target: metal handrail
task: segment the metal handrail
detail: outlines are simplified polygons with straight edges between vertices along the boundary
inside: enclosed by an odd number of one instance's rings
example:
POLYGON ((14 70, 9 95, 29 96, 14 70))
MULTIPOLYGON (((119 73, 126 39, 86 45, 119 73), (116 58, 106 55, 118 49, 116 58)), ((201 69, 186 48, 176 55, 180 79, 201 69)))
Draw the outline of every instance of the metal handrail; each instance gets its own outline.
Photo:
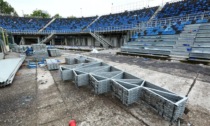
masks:
POLYGON ((188 21, 194 19, 208 19, 209 17, 210 11, 206 11, 201 14, 200 13, 192 14, 184 16, 177 16, 165 18, 157 19, 155 19, 149 22, 144 21, 139 23, 140 24, 131 24, 127 25, 113 26, 102 27, 91 29, 89 28, 83 31, 82 29, 68 30, 45 30, 41 32, 37 32, 40 30, 6 30, 9 32, 19 34, 52 34, 50 33, 59 34, 68 34, 85 33, 89 33, 89 31, 98 32, 103 32, 101 33, 110 32, 124 31, 137 30, 144 29, 148 27, 156 27, 160 25, 170 25, 176 22, 181 20, 182 21, 188 21))

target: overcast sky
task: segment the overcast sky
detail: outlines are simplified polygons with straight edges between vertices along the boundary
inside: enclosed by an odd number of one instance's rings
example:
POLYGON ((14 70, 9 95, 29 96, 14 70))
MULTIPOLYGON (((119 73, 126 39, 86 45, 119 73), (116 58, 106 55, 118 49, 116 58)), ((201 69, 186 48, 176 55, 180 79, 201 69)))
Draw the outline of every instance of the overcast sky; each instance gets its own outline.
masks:
POLYGON ((73 16, 71 15, 78 17, 85 16, 85 17, 105 14, 114 13, 121 11, 128 10, 132 10, 143 7, 148 6, 154 6, 161 5, 163 1, 166 2, 172 0, 4 0, 6 1, 12 5, 20 16, 24 14, 28 14, 32 13, 33 10, 39 9, 47 11, 50 15, 54 15, 57 13, 64 17, 73 16))

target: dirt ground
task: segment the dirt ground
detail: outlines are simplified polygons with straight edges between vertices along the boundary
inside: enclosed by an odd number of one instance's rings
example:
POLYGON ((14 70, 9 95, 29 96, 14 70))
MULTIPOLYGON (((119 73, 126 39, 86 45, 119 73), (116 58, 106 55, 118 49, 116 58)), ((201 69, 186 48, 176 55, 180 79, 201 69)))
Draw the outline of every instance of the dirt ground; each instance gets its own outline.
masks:
MULTIPOLYGON (((67 81, 63 82, 60 77, 58 70, 53 71, 49 71, 45 68, 28 69, 24 64, 16 75, 12 85, 0 89, 0 126, 11 126, 15 125, 20 126, 35 126, 39 125, 48 126, 67 126, 70 120, 75 119, 79 126, 125 126, 129 125, 136 126, 168 126, 172 124, 161 117, 153 110, 149 108, 146 104, 140 101, 130 106, 125 106, 117 99, 108 94, 98 96, 94 94, 90 87, 85 87, 77 88, 73 82, 67 81)), ((126 70, 130 71, 147 80, 150 80, 155 82, 159 82, 160 86, 167 88, 179 94, 188 95, 189 98, 187 106, 187 110, 181 120, 181 125, 186 126, 190 125, 193 126, 209 126, 210 122, 210 92, 209 94, 210 86, 210 67, 199 64, 188 64, 175 61, 169 61, 127 56, 117 56, 112 53, 94 54, 84 53, 84 55, 103 60, 111 65, 114 65, 126 71, 126 70), (178 87, 174 83, 178 83, 184 87, 178 87)), ((65 51, 63 56, 56 58, 62 60, 69 54, 83 54, 83 52, 69 51, 65 51)), ((173 125, 177 125, 175 122, 173 125)))

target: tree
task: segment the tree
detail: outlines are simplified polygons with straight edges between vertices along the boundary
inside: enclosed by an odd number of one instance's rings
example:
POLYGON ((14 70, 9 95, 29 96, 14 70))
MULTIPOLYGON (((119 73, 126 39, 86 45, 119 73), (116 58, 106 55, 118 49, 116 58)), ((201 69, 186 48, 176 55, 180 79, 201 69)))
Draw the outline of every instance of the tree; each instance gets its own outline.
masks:
POLYGON ((66 17, 69 18, 76 18, 76 17, 72 15, 73 16, 66 17))
POLYGON ((22 16, 27 17, 32 17, 28 14, 25 14, 22 16))
POLYGON ((4 14, 8 14, 11 15, 18 16, 17 12, 15 10, 9 3, 4 1, 5 0, 0 0, 0 13, 4 14))
POLYGON ((47 11, 39 10, 34 10, 32 14, 29 16, 34 17, 36 17, 49 18, 51 17, 49 13, 47 11))
POLYGON ((63 17, 58 14, 56 14, 52 17, 57 18, 61 18, 63 17))

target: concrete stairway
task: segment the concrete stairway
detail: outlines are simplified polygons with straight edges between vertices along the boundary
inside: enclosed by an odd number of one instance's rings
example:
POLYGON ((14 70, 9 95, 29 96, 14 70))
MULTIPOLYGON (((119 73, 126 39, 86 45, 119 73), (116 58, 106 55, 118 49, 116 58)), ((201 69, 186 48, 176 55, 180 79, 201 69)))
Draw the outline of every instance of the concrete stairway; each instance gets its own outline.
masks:
POLYGON ((55 18, 53 18, 50 22, 46 24, 43 28, 38 31, 39 33, 43 31, 45 29, 53 22, 57 19, 55 18))
POLYGON ((210 24, 202 24, 199 28, 199 30, 197 34, 196 35, 195 41, 194 41, 191 53, 190 53, 189 57, 195 59, 210 60, 210 24))
POLYGON ((173 57, 188 58, 189 56, 189 52, 191 47, 193 46, 197 32, 199 31, 200 24, 196 24, 192 25, 189 25, 185 26, 184 31, 179 35, 178 39, 171 52, 171 55, 169 56, 173 57))
POLYGON ((98 20, 100 19, 100 16, 98 17, 93 21, 84 29, 81 31, 85 31, 86 30, 93 24, 98 20))
POLYGON ((176 35, 157 35, 155 36, 143 36, 134 41, 128 43, 121 47, 121 52, 132 53, 134 53, 144 55, 154 55, 160 57, 158 56, 164 57, 168 57, 170 54, 171 50, 172 50, 174 45, 177 40, 178 36, 176 35))
POLYGON ((94 38, 102 44, 104 48, 112 47, 112 44, 103 37, 97 33, 93 32, 89 32, 94 38))
POLYGON ((55 36, 54 32, 53 34, 52 32, 51 34, 40 42, 41 43, 46 43, 52 40, 55 36))

